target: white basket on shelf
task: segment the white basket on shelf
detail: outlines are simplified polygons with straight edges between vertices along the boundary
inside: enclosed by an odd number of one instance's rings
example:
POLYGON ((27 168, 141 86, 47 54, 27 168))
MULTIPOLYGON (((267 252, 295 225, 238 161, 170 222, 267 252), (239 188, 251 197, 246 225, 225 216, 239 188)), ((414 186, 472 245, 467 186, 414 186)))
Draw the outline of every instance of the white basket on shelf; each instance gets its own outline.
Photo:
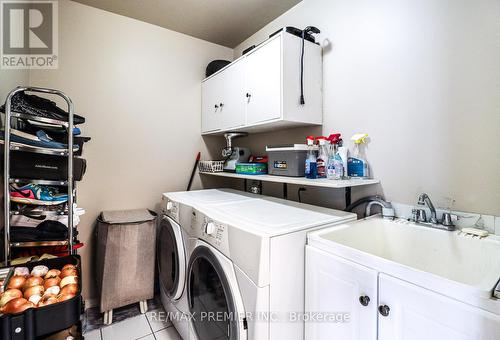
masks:
POLYGON ((222 172, 223 170, 224 161, 218 161, 210 160, 208 161, 200 161, 198 165, 198 168, 200 172, 222 172))

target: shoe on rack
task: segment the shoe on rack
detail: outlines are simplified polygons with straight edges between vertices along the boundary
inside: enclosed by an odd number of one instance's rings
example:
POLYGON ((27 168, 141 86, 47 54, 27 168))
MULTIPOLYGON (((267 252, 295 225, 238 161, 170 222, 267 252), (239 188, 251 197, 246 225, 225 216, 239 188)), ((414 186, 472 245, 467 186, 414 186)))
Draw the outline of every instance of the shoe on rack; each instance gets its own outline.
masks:
MULTIPOLYGON (((45 131, 41 130, 37 131, 35 136, 34 135, 14 129, 11 129, 11 142, 19 144, 22 146, 28 146, 40 148, 46 148, 58 150, 64 150, 68 148, 68 144, 60 143, 55 141, 47 135, 45 131)), ((5 131, 0 129, 0 139, 3 141, 5 137, 5 131)), ((78 151, 79 147, 78 145, 74 145, 73 148, 74 151, 78 151)))
MULTIPOLYGON (((57 106, 56 103, 48 99, 40 97, 36 95, 29 95, 24 92, 18 92, 12 97, 11 104, 11 110, 14 112, 63 121, 69 121, 69 114, 57 106)), ((75 124, 81 124, 85 123, 85 118, 75 114, 73 120, 75 124)), ((0 112, 5 112, 5 104, 0 107, 0 112)))
POLYGON ((11 191, 10 196, 11 201, 18 203, 26 204, 41 205, 56 205, 61 204, 67 202, 68 198, 68 194, 59 194, 57 188, 48 186, 32 184, 28 184, 24 186, 19 188, 13 185, 10 186, 11 191))

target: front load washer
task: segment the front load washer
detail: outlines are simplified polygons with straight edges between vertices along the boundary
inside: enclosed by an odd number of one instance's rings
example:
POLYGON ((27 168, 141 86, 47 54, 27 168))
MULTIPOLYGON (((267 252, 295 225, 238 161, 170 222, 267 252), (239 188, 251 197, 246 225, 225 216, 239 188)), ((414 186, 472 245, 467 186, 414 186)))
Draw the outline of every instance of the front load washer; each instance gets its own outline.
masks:
POLYGON ((191 313, 190 326, 193 339, 200 340, 275 340, 279 339, 296 340, 303 340, 304 332, 304 324, 301 320, 304 315, 305 248, 307 232, 357 219, 355 214, 258 195, 251 195, 254 199, 193 208, 191 221, 192 225, 189 252, 188 270, 186 278, 188 305, 191 313))
POLYGON ((189 310, 186 291, 186 281, 188 261, 188 249, 191 227, 192 207, 216 205, 222 203, 242 201, 253 199, 248 195, 242 195, 233 190, 226 190, 212 189, 186 192, 175 192, 163 194, 161 203, 162 217, 159 226, 157 244, 157 262, 159 277, 160 292, 162 303, 169 317, 183 339, 190 339, 189 330, 189 310))

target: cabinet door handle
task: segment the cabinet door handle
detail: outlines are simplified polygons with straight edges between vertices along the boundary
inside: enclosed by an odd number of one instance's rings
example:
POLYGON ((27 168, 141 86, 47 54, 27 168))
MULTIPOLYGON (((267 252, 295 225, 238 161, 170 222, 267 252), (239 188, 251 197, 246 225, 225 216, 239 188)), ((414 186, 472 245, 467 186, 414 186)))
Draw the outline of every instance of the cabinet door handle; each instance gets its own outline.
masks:
POLYGON ((221 108, 225 105, 221 102, 219 106, 221 107, 219 108, 221 108))
POLYGON ((215 109, 218 109, 219 107, 219 105, 215 104, 215 109))
POLYGON ((382 305, 378 307, 379 312, 382 316, 386 317, 388 316, 390 311, 390 307, 386 305, 382 305))
POLYGON ((360 304, 364 306, 368 306, 370 302, 370 297, 365 295, 364 296, 360 296, 359 299, 360 304))
POLYGON ((246 93, 246 97, 249 98, 251 97, 251 94, 250 93, 246 93))

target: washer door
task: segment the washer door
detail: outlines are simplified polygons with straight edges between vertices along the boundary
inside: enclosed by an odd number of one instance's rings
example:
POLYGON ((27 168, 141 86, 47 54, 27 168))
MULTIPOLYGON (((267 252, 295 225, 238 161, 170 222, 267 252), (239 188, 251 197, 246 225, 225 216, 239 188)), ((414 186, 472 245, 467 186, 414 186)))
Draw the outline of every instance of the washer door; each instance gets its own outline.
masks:
POLYGON ((176 300, 180 298, 182 294, 185 282, 186 262, 186 256, 181 227, 174 220, 167 216, 163 216, 159 229, 159 234, 157 244, 157 252, 159 276, 161 289, 171 299, 176 300))
POLYGON ((196 247, 191 255, 189 266, 188 296, 190 312, 192 316, 193 327, 199 340, 225 340, 241 340, 246 339, 246 321, 243 317, 244 315, 242 302, 231 261, 210 246, 198 241, 200 245, 196 247))

